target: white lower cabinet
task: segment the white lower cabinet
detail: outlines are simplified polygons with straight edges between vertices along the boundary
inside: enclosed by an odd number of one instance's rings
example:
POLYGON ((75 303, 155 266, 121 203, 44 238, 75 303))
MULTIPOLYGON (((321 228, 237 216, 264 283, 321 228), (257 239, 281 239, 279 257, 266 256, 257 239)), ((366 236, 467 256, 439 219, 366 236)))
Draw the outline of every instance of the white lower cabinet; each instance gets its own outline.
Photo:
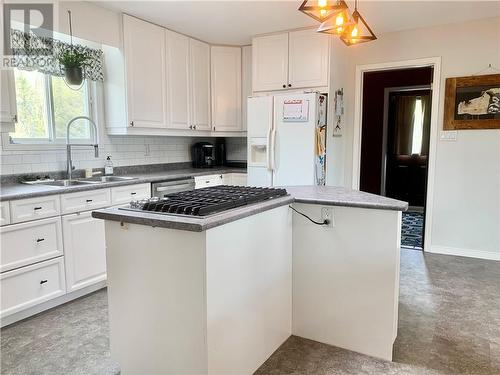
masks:
POLYGON ((110 189, 97 189, 95 190, 65 194, 61 195, 61 214, 67 214, 71 213, 97 209, 106 207, 111 205, 111 194, 110 189))
POLYGON ((7 226, 0 229, 1 238, 0 259, 0 268, 1 272, 7 271, 38 262, 63 255, 63 249, 60 217, 51 218, 7 226))
POLYGON ((2 318, 33 306, 65 294, 66 293, 65 282, 63 256, 50 260, 2 273, 0 277, 1 281, 1 310, 0 315, 2 318))
POLYGON ((226 173, 224 174, 214 174, 199 176, 195 176, 195 189, 198 189, 207 187, 223 185, 242 186, 247 186, 247 173, 226 173))
POLYGON ((64 243, 67 292, 71 292, 106 279, 105 229, 103 220, 92 218, 91 211, 62 216, 62 220, 64 243))
POLYGON ((196 176, 195 179, 195 189, 198 189, 207 187, 223 185, 223 174, 211 174, 213 175, 196 176))
POLYGON ((230 184, 234 186, 247 186, 247 174, 245 173, 231 173, 230 175, 231 180, 230 184))
POLYGON ((10 206, 8 201, 3 201, 1 202, 0 203, 0 226, 6 225, 10 224, 10 206))
POLYGON ((146 183, 144 184, 140 184, 123 186, 111 188, 111 201, 112 205, 128 204, 133 200, 139 200, 151 197, 151 183, 146 183))
POLYGON ((51 195, 51 196, 23 199, 10 201, 10 223, 16 223, 35 220, 60 215, 60 200, 58 195, 51 195))

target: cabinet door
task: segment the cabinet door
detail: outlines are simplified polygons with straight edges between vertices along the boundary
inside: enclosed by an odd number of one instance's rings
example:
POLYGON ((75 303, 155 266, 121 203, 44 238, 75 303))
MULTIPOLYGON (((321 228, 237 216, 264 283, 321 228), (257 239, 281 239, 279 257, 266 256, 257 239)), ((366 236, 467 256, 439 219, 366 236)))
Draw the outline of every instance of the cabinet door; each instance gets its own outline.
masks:
POLYGON ((329 36, 319 33, 314 30, 302 30, 289 33, 289 84, 291 88, 317 87, 322 86, 328 86, 329 56, 329 36))
POLYGON ((167 125, 169 128, 182 129, 188 129, 190 124, 189 113, 189 38, 183 35, 166 30, 166 43, 167 89, 167 125))
POLYGON ((66 275, 67 293, 96 283, 106 279, 105 238, 104 220, 92 218, 90 211, 84 213, 68 215, 62 217, 66 275))
POLYGON ((1 202, 0 203, 0 226, 10 224, 11 221, 10 216, 10 209, 9 202, 7 201, 3 201, 1 202))
POLYGON ((247 107, 248 97, 252 95, 252 46, 243 46, 242 49, 242 130, 247 130, 247 107))
POLYGON ((129 125, 136 127, 151 127, 156 128, 165 126, 165 105, 166 101, 165 88, 166 79, 165 72, 165 29, 124 14, 123 19, 124 49, 126 70, 128 117, 129 125))
POLYGON ((211 80, 212 118, 213 131, 241 131, 241 47, 211 47, 211 80))
POLYGON ((11 69, 4 69, 0 71, 0 98, 1 96, 0 105, 0 130, 3 132, 14 131, 14 126, 17 121, 17 112, 16 103, 15 88, 14 71, 11 69))
POLYGON ((191 108, 191 124, 198 130, 210 130, 211 127, 210 122, 210 48, 208 44, 192 39, 189 40, 190 52, 190 86, 191 108))
POLYGON ((265 91, 278 90, 287 88, 288 80, 288 33, 284 33, 258 37, 254 38, 252 44, 252 73, 253 91, 265 91))

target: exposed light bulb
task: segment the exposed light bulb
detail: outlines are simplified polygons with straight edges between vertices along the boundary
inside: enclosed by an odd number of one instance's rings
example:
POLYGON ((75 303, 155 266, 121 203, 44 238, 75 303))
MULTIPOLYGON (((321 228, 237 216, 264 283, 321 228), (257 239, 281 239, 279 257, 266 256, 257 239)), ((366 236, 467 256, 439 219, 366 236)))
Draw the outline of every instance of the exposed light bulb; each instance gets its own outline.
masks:
POLYGON ((327 13, 328 12, 324 9, 321 9, 320 11, 320 15, 321 17, 325 17, 327 13))
POLYGON ((355 38, 356 37, 358 36, 358 29, 357 25, 355 25, 352 30, 351 33, 351 37, 355 38))
POLYGON ((336 20, 336 25, 339 26, 343 25, 344 23, 344 15, 341 13, 337 15, 336 20))
POLYGON ((327 6, 327 0, 318 0, 318 7, 322 8, 327 6))

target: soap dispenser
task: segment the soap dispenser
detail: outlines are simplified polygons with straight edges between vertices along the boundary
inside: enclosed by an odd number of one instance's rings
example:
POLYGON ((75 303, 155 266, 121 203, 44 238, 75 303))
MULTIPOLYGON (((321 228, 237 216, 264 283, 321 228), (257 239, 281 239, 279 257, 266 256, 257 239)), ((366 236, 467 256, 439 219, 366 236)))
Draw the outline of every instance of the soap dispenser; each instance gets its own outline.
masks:
POLYGON ((107 156, 105 163, 104 170, 105 168, 105 175, 113 175, 113 163, 110 156, 107 156))

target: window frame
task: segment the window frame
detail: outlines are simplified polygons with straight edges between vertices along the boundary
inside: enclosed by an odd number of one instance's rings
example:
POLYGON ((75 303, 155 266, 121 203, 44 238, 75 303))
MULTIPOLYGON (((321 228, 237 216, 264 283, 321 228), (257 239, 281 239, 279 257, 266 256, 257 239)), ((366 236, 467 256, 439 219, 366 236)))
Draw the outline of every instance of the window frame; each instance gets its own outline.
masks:
MULTIPOLYGON (((55 130, 54 106, 53 93, 52 78, 49 74, 44 74, 45 92, 45 107, 47 111, 47 116, 49 121, 48 128, 48 134, 49 138, 11 138, 9 133, 2 134, 2 150, 45 150, 64 149, 66 146, 66 137, 60 138, 55 138, 55 130), (11 139, 20 140, 20 143, 12 143, 11 139)), ((85 94, 86 98, 85 105, 87 109, 87 114, 82 114, 91 118, 96 124, 99 132, 99 125, 96 119, 98 117, 95 111, 96 85, 93 81, 87 79, 85 82, 85 94)), ((81 139, 72 139, 72 143, 90 143, 96 135, 99 140, 99 134, 94 134, 93 127, 89 127, 89 138, 81 139)), ((15 79, 13 76, 14 87, 13 89, 14 101, 17 102, 17 93, 15 89, 15 79)), ((14 68, 11 73, 14 77, 14 68)))

